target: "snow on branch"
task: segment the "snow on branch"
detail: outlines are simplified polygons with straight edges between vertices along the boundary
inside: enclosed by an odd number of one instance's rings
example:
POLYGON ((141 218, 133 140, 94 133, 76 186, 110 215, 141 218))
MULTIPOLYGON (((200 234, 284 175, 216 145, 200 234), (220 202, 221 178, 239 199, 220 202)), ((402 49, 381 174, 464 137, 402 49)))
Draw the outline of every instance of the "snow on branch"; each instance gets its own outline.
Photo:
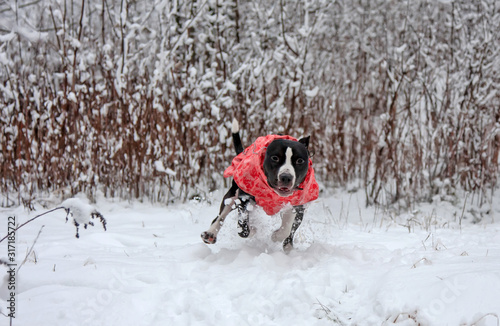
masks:
MULTIPOLYGON (((82 223, 86 230, 88 225, 94 226, 94 220, 98 220, 102 225, 104 230, 107 230, 106 226, 107 222, 103 215, 99 212, 92 206, 86 203, 79 199, 75 198, 71 198, 64 201, 60 206, 45 212, 34 217, 30 219, 16 227, 14 231, 18 230, 29 223, 43 216, 58 210, 64 209, 67 213, 66 218, 66 223, 71 215, 76 230, 75 238, 79 238, 79 228, 82 223)), ((4 241, 8 236, 8 234, 1 239, 0 238, 0 243, 4 241)))
POLYGON ((75 198, 71 198, 66 200, 61 204, 65 209, 67 213, 66 220, 67 222, 70 215, 73 219, 73 223, 76 228, 76 237, 79 238, 79 228, 82 223, 86 230, 89 225, 94 226, 94 219, 98 219, 102 225, 105 232, 107 223, 105 219, 101 213, 97 211, 94 207, 86 203, 79 199, 75 198))

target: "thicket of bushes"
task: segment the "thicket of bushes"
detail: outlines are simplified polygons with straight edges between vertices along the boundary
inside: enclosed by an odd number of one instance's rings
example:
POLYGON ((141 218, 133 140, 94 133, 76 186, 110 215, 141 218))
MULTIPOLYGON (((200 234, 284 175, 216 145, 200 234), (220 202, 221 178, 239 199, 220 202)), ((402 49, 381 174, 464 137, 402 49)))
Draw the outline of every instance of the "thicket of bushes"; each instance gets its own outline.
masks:
POLYGON ((309 0, 246 1, 200 0, 129 1, 121 0, 51 0, 4 2, 0 5, 0 147, 2 205, 23 201, 28 205, 38 193, 65 190, 71 193, 85 192, 92 197, 98 189, 110 196, 148 198, 154 201, 181 199, 225 185, 221 174, 234 155, 229 132, 233 115, 239 120, 246 145, 264 133, 279 132, 298 136, 311 134, 317 178, 329 187, 342 186, 355 182, 365 188, 368 203, 411 205, 414 201, 431 200, 435 195, 452 197, 457 188, 475 193, 479 203, 491 198, 498 181, 500 142, 500 7, 496 0, 469 1, 309 0))

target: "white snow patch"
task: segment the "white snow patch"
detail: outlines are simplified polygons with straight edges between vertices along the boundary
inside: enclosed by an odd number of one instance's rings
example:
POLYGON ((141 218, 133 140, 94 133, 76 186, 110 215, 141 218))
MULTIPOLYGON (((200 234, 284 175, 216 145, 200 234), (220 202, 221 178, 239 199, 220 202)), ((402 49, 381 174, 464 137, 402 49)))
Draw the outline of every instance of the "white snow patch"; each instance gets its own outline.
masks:
MULTIPOLYGON (((248 325, 453 325, 466 324, 497 325, 500 314, 500 225, 496 222, 473 224, 464 219, 460 230, 451 210, 444 202, 421 208, 420 213, 412 212, 414 220, 432 214, 437 223, 408 230, 403 224, 405 217, 395 217, 374 208, 364 208, 364 193, 340 194, 321 198, 307 207, 304 222, 295 235, 295 249, 288 255, 284 254, 280 245, 270 241, 271 233, 281 225, 279 216, 266 216, 260 207, 252 212, 250 223, 257 231, 253 238, 241 239, 237 234, 237 211, 229 214, 218 236, 217 243, 209 246, 202 243, 199 234, 206 230, 217 213, 223 191, 208 195, 212 204, 193 202, 163 206, 98 198, 95 205, 112 226, 105 232, 97 228, 87 230, 84 237, 77 239, 64 221, 64 213, 52 213, 28 224, 17 232, 17 253, 26 253, 43 223, 44 229, 35 246, 36 260, 29 256, 18 278, 17 301, 19 309, 15 322, 20 325, 248 325), (449 221, 444 228, 437 227, 443 219, 449 221)), ((94 207, 74 197, 64 202, 82 222, 94 207)), ((21 224, 33 215, 19 207, 2 209, 5 216, 16 215, 21 224)), ((498 202, 491 210, 497 215, 500 211, 498 202)), ((6 301, 0 305, 5 314, 6 301)))
POLYGON ((15 32, 11 31, 10 33, 4 35, 0 35, 0 42, 5 43, 9 42, 16 37, 16 36, 15 32))
POLYGON ((395 50, 396 53, 400 54, 404 52, 406 50, 407 46, 408 45, 404 44, 399 47, 396 47, 395 50))
POLYGON ((92 213, 93 213, 97 210, 91 205, 78 198, 69 198, 61 203, 60 207, 61 206, 69 209, 75 221, 80 224, 88 224, 92 213))
POLYGON ((218 120, 220 120, 220 108, 217 106, 213 104, 211 104, 211 115, 217 119, 218 120))
POLYGON ((154 162, 154 164, 156 171, 161 173, 165 173, 172 176, 176 176, 176 172, 169 168, 165 168, 163 162, 159 160, 158 160, 154 162))
POLYGON ((318 94, 319 90, 319 88, 320 87, 316 86, 314 88, 310 90, 306 90, 305 92, 306 96, 310 97, 314 97, 318 94))
POLYGON ((74 92, 70 92, 67 97, 68 99, 69 100, 75 103, 77 103, 77 98, 74 92))
POLYGON ((228 78, 225 83, 226 87, 229 91, 236 91, 237 89, 236 85, 232 83, 228 78))

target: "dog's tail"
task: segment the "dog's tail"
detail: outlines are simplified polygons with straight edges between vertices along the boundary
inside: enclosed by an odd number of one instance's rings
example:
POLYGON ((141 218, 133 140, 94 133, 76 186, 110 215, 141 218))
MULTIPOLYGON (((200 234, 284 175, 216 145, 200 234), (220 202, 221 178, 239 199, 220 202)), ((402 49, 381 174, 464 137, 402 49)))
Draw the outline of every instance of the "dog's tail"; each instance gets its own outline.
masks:
POLYGON ((233 142, 236 152, 237 155, 243 152, 243 147, 239 133, 239 124, 235 117, 234 119, 233 117, 232 128, 231 127, 232 132, 233 142))

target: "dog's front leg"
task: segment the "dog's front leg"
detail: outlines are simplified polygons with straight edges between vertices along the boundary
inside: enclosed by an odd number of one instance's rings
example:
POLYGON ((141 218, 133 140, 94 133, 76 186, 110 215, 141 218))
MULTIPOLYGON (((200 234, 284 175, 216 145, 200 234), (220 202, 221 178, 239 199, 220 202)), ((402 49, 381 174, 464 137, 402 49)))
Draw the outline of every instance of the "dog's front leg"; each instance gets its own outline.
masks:
POLYGON ((292 223, 295 217, 295 213, 293 207, 287 207, 282 213, 281 215, 282 223, 279 229, 275 231, 272 235, 272 240, 275 242, 280 242, 282 241, 289 236, 292 227, 292 223))
POLYGON ((233 180, 233 185, 229 190, 224 197, 220 208, 219 215, 213 220, 211 225, 209 229, 201 234, 202 240, 207 244, 212 244, 216 243, 218 233, 224 221, 227 216, 233 209, 233 205, 239 194, 239 188, 233 180))
POLYGON ((283 248, 286 253, 289 253, 293 247, 293 242, 294 234, 301 224, 303 219, 305 208, 301 205, 299 206, 294 207, 295 212, 295 216, 291 229, 289 236, 284 240, 283 244, 283 248))
POLYGON ((293 208, 285 210, 282 215, 282 224, 280 228, 272 234, 272 240, 276 242, 283 241, 283 247, 284 251, 288 253, 293 247, 293 238, 296 231, 302 222, 303 217, 305 209, 302 205, 298 206, 294 206, 293 208))
POLYGON ((247 205, 255 205, 255 198, 241 191, 240 188, 239 203, 237 200, 238 218, 238 226, 242 231, 238 232, 239 236, 243 238, 247 238, 251 236, 255 233, 255 228, 249 226, 249 218, 250 212, 247 205))

